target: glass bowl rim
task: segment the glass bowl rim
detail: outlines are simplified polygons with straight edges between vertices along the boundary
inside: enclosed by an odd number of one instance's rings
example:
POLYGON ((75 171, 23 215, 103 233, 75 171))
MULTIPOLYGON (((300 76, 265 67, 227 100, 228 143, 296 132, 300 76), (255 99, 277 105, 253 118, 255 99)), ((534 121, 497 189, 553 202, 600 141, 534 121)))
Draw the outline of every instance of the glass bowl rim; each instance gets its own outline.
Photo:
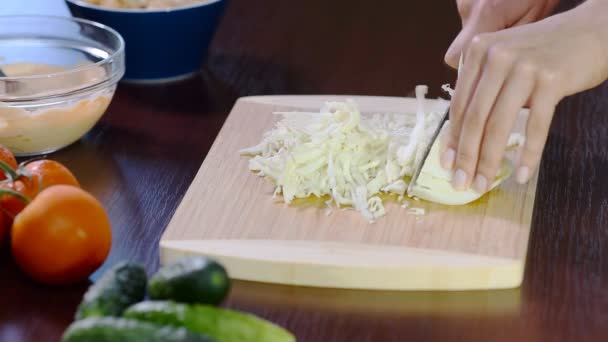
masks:
MULTIPOLYGON (((68 23, 77 23, 89 25, 110 33, 118 42, 118 48, 107 57, 94 63, 65 70, 56 72, 37 75, 23 76, 8 76, 0 77, 0 81, 18 81, 42 79, 46 79, 54 77, 76 74, 84 70, 93 69, 100 67, 114 60, 117 56, 124 55, 125 45, 123 37, 115 30, 108 26, 91 20, 79 18, 58 16, 42 15, 0 15, 0 24, 3 20, 14 19, 33 19, 61 21, 68 23)), ((111 79, 114 75, 108 75, 106 79, 111 79)))

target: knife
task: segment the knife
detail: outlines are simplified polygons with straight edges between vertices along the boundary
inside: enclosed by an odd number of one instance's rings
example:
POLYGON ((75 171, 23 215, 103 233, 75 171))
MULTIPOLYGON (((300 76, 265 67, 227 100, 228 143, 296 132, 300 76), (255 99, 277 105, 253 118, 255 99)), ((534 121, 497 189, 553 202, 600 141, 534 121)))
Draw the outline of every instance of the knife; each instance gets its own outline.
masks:
MULTIPOLYGON (((449 113, 450 105, 448 105, 445 112, 442 117, 437 126, 427 145, 423 154, 422 162, 415 166, 414 175, 413 173, 412 179, 408 187, 408 193, 411 191, 417 180, 425 164, 429 154, 435 142, 447 121, 449 120, 449 113)), ((460 55, 457 72, 457 79, 459 78, 463 63, 463 54, 461 53, 460 55)))

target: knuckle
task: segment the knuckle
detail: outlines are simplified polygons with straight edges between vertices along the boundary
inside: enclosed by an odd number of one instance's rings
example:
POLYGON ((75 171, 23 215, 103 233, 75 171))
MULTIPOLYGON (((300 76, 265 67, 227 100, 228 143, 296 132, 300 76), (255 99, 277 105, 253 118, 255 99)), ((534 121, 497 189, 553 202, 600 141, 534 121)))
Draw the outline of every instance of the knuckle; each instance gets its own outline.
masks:
POLYGON ((486 136, 491 138, 496 137, 501 137, 508 134, 508 132, 505 134, 505 131, 509 131, 508 130, 508 127, 498 120, 497 119, 493 119, 491 116, 486 125, 486 136))
POLYGON ((523 59, 519 61, 515 64, 514 71, 517 75, 527 76, 531 76, 535 73, 537 72, 538 68, 537 64, 531 60, 527 59, 523 59))
POLYGON ((467 112, 465 121, 464 123, 467 129, 478 130, 482 128, 485 124, 486 118, 481 109, 481 104, 476 103, 471 105, 467 112))
POLYGON ((462 103, 463 101, 455 97, 450 104, 450 109, 449 118, 450 126, 459 126, 462 121, 464 110, 462 103))
POLYGON ((452 101, 451 105, 450 106, 450 121, 454 123, 455 124, 459 124, 462 120, 463 114, 465 110, 465 104, 463 100, 459 97, 455 97, 452 101))
POLYGON ((492 184, 498 172, 498 166, 494 167, 482 166, 482 164, 480 164, 477 169, 477 173, 483 175, 490 184, 492 184))
POLYGON ((453 119, 450 119, 447 123, 445 138, 453 147, 458 146, 458 141, 460 134, 460 124, 457 122, 451 120, 453 119))
POLYGON ((458 147, 459 141, 459 132, 455 129, 449 131, 449 133, 447 136, 447 142, 448 146, 455 148, 458 147))
POLYGON ((559 82, 560 76, 559 72, 555 71, 545 68, 538 70, 537 74, 538 80, 541 84, 541 85, 548 86, 557 82, 559 82))
POLYGON ((491 39, 490 33, 481 33, 477 34, 472 38, 469 49, 469 53, 474 56, 480 57, 484 55, 489 46, 491 39))
POLYGON ((477 157, 476 153, 465 144, 460 145, 457 154, 457 162, 460 167, 466 169, 471 169, 476 165, 477 157))
POLYGON ((488 62, 492 65, 496 65, 501 66, 509 64, 514 60, 514 53, 512 49, 506 45, 502 43, 494 43, 488 50, 488 62))
POLYGON ((454 124, 451 119, 448 123, 447 130, 444 135, 442 132, 442 139, 448 147, 456 148, 458 144, 459 136, 459 132, 458 127, 454 125, 454 124))
POLYGON ((484 148, 479 158, 478 170, 482 173, 487 176, 492 176, 493 178, 492 172, 495 173, 502 158, 502 153, 492 146, 493 147, 488 147, 484 148))
POLYGON ((498 167, 499 162, 496 158, 492 156, 488 156, 487 154, 483 154, 480 158, 478 166, 478 172, 479 172, 485 175, 488 179, 492 179, 495 175, 498 167))

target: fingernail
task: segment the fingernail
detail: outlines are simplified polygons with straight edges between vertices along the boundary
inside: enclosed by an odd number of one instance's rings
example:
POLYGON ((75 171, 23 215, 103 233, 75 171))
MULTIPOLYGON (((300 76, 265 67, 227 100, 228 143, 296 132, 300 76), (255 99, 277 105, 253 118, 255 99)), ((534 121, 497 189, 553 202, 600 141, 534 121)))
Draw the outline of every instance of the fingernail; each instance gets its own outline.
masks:
POLYGON ((461 191, 465 190, 465 188, 467 180, 467 175, 463 170, 459 169, 454 174, 452 181, 452 185, 456 190, 461 191))
POLYGON ((473 189, 478 193, 480 194, 484 194, 487 190, 487 182, 488 184, 486 177, 480 174, 477 174, 475 178, 473 185, 473 189))
POLYGON ((516 176, 516 181, 520 184, 524 184, 528 181, 530 173, 530 171, 528 167, 526 166, 522 166, 518 168, 516 176))
POLYGON ((452 170, 454 166, 455 157, 455 153, 454 149, 450 148, 449 148, 442 154, 441 161, 441 165, 444 169, 448 170, 452 170))

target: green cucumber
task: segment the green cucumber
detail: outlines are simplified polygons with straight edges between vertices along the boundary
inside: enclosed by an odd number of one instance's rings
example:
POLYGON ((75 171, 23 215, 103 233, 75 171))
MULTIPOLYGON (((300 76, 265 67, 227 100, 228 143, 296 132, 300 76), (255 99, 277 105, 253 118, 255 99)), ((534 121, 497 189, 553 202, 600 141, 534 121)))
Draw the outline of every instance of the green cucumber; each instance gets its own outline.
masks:
POLYGON ((83 300, 79 306, 76 313, 76 320, 90 317, 115 316, 120 316, 127 307, 144 299, 146 290, 147 276, 144 268, 138 264, 126 262, 121 262, 108 269, 97 282, 92 285, 85 294, 83 300))
POLYGON ((224 267, 213 260, 200 256, 195 257, 186 257, 174 263, 160 268, 154 276, 150 278, 148 291, 150 298, 161 300, 170 300, 187 303, 197 303, 215 305, 220 304, 228 294, 230 287, 230 280, 224 267))
POLYGON ((156 342, 213 342, 214 340, 206 336, 177 327, 165 327, 150 323, 122 318, 110 317, 92 317, 72 323, 64 333, 62 339, 63 342, 131 342, 135 341, 156 342))
POLYGON ((125 311, 124 317, 165 325, 180 327, 184 327, 188 330, 204 334, 220 342, 292 342, 296 339, 291 333, 279 326, 250 314, 215 307, 207 305, 196 305, 180 304, 168 301, 147 301, 136 304, 125 311))

